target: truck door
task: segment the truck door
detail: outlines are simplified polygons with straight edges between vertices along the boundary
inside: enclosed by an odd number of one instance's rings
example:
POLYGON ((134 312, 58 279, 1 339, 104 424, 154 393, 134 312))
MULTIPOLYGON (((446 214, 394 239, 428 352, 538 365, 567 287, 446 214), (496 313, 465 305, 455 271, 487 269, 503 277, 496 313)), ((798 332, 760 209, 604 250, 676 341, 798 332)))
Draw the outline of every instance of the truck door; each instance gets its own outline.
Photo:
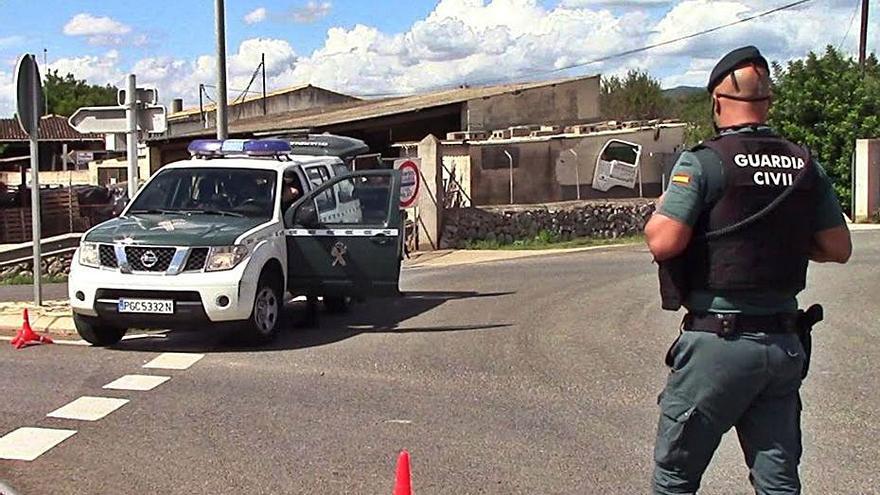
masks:
POLYGON ((398 171, 388 170, 357 172, 331 179, 308 194, 285 212, 285 230, 288 260, 288 289, 295 295, 343 296, 365 297, 398 295, 402 242, 401 214, 399 209, 400 177, 398 171))

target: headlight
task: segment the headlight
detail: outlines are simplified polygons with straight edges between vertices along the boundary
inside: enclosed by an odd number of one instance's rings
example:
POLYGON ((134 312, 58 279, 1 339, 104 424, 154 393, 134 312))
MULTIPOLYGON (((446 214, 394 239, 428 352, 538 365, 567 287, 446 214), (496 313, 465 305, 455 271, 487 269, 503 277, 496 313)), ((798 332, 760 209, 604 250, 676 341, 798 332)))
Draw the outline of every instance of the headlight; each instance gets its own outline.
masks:
POLYGON ((244 246, 239 245, 237 246, 215 247, 211 248, 206 264, 205 271, 209 272, 229 270, 238 265, 248 254, 248 249, 244 246))
POLYGON ((79 263, 82 265, 92 267, 100 267, 99 248, 98 244, 90 242, 84 242, 80 244, 79 253, 79 263))

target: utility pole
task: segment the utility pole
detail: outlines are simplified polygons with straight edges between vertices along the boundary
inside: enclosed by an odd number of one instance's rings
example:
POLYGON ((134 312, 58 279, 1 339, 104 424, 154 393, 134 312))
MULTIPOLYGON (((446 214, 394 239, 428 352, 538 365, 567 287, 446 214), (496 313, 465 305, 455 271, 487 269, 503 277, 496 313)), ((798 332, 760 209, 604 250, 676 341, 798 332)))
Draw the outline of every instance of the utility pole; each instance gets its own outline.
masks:
POLYGON ((861 13, 861 25, 859 51, 859 65, 863 72, 865 68, 868 20, 869 0, 862 0, 861 13))
POLYGON ((263 114, 266 115, 267 113, 267 105, 266 78, 265 53, 262 53, 261 56, 262 84, 262 98, 263 114))
MULTIPOLYGON (((49 115, 48 96, 48 91, 44 89, 44 101, 45 105, 43 115, 49 115)), ((48 55, 48 51, 45 47, 43 50, 43 58, 44 64, 48 75, 48 61, 47 59, 48 55)))
POLYGON ((127 146, 128 168, 127 180, 128 186, 128 195, 129 199, 133 199, 138 189, 139 170, 138 167, 138 107, 136 77, 134 74, 129 74, 127 81, 127 87, 125 97, 126 119, 127 117, 127 146))
POLYGON ((227 105, 226 68, 226 44, 225 21, 225 9, 224 0, 216 0, 215 6, 216 14, 217 65, 217 78, 216 127, 218 139, 227 139, 228 135, 227 105))

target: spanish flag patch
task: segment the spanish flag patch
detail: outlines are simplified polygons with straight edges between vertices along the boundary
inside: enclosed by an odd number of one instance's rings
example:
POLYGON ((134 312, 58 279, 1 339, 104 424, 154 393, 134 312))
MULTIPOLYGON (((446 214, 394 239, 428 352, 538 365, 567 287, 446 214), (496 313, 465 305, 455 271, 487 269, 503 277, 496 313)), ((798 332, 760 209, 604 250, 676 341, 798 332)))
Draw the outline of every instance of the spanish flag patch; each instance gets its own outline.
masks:
POLYGON ((691 179, 692 178, 688 175, 684 174, 674 174, 672 177, 672 182, 686 185, 690 183, 691 179))

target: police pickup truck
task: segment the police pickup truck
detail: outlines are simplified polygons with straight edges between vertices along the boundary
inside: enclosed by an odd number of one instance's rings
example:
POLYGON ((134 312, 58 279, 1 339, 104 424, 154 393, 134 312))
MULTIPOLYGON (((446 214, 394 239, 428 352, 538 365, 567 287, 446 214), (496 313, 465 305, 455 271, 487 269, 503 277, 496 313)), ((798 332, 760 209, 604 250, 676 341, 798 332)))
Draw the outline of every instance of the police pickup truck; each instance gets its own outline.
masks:
POLYGON ((254 340, 267 342, 280 333, 285 296, 322 296, 327 310, 342 310, 350 298, 397 295, 402 253, 399 173, 392 170, 352 171, 333 149, 363 142, 335 136, 313 135, 307 139, 217 140, 194 141, 188 148, 193 158, 164 166, 149 179, 118 217, 92 228, 83 237, 71 267, 68 292, 78 335, 95 346, 113 345, 131 328, 196 328, 224 324, 240 327, 254 340))

